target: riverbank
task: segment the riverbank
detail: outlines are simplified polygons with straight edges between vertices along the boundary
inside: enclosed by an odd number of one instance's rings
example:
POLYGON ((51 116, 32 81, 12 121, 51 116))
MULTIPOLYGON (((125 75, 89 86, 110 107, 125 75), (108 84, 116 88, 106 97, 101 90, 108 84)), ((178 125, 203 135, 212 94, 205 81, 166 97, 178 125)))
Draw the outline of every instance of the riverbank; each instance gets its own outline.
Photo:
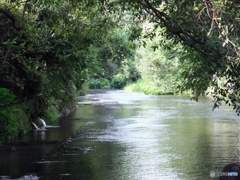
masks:
POLYGON ((42 102, 38 98, 28 99, 22 102, 16 103, 2 110, 0 116, 0 123, 1 127, 0 132, 0 143, 7 142, 12 140, 17 137, 27 133, 33 129, 32 123, 35 123, 37 125, 41 125, 37 118, 39 117, 45 120, 47 124, 51 125, 56 123, 58 117, 67 115, 76 109, 77 97, 73 97, 75 98, 70 98, 63 103, 60 103, 51 99, 48 104, 48 106, 42 106, 42 102))
MULTIPOLYGON (((176 87, 172 85, 166 84, 157 85, 156 83, 151 82, 147 82, 141 79, 137 81, 129 84, 124 87, 124 90, 128 92, 143 92, 144 94, 151 95, 179 95, 179 93, 177 93, 177 91, 176 87)), ((183 92, 182 95, 186 95, 190 96, 192 94, 189 92, 183 92)))

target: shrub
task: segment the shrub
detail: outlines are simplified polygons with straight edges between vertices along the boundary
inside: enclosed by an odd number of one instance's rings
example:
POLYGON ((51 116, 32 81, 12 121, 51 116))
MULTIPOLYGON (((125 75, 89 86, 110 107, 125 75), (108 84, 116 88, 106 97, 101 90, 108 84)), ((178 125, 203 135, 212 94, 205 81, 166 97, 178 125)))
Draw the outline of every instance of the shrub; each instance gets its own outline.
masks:
POLYGON ((112 80, 111 83, 111 87, 116 89, 120 89, 125 88, 123 87, 127 84, 127 80, 123 74, 119 73, 120 74, 115 75, 112 80))
POLYGON ((88 83, 89 88, 92 89, 100 89, 104 87, 105 86, 109 86, 109 84, 110 84, 108 79, 104 78, 99 78, 97 79, 90 79, 88 83))
POLYGON ((16 130, 16 125, 15 123, 9 115, 9 111, 6 107, 13 103, 15 98, 15 96, 9 92, 9 90, 5 88, 0 88, 0 128, 0 142, 1 142, 8 139, 7 138, 12 134, 15 134, 16 130))

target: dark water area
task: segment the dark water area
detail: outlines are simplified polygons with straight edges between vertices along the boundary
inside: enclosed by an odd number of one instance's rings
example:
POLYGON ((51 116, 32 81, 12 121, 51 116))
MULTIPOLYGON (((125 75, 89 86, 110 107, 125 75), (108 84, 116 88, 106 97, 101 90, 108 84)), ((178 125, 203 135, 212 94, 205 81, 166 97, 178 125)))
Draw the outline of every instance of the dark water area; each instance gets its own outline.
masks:
POLYGON ((239 161, 240 153, 240 143, 239 139, 240 127, 239 117, 227 107, 223 107, 214 111, 211 110, 212 102, 207 98, 201 98, 199 102, 192 101, 187 97, 165 96, 152 96, 139 93, 131 93, 115 90, 107 91, 90 91, 87 96, 79 97, 79 108, 67 117, 60 118, 55 127, 51 127, 44 130, 34 130, 11 143, 0 146, 0 179, 86 179, 131 180, 180 179, 219 179, 215 177, 210 177, 210 171, 220 172, 225 165, 233 161, 239 161))

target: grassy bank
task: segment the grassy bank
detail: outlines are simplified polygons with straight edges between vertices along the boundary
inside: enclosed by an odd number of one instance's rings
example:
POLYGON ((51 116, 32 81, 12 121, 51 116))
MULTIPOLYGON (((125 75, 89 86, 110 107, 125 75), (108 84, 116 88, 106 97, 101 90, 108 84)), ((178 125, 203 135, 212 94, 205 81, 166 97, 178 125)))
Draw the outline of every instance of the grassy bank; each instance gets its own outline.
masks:
POLYGON ((177 89, 176 89, 172 86, 163 83, 158 85, 152 82, 148 82, 141 79, 133 83, 127 85, 124 89, 125 90, 129 92, 143 92, 144 94, 159 95, 185 95, 189 96, 191 95, 191 91, 187 92, 178 93, 177 89))
POLYGON ((174 93, 173 89, 168 86, 163 84, 161 85, 156 85, 156 84, 151 82, 147 82, 141 79, 137 81, 137 82, 129 84, 123 89, 130 92, 142 92, 146 94, 159 95, 161 95, 174 94, 174 93))

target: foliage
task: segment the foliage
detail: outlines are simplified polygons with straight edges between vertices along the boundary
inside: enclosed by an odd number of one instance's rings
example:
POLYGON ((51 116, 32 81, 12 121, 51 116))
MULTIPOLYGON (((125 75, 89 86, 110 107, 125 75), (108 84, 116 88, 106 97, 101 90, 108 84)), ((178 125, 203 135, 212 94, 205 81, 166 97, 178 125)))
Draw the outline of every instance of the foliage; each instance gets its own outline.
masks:
POLYGON ((239 33, 239 28, 240 24, 238 20, 240 15, 237 10, 239 6, 239 3, 235 1, 207 1, 209 2, 201 1, 179 1, 181 2, 172 1, 169 7, 168 15, 169 19, 164 22, 169 32, 173 34, 185 44, 185 49, 183 52, 187 54, 187 58, 182 61, 188 62, 185 64, 190 64, 183 74, 187 83, 183 85, 183 89, 192 89, 195 93, 196 97, 209 86, 212 86, 213 91, 212 92, 215 102, 215 108, 219 105, 222 100, 231 104, 238 112, 239 108, 238 104, 239 98, 239 58, 238 54, 239 40, 238 41, 239 33), (221 79, 226 77, 229 81, 224 84, 224 89, 216 84, 216 79, 221 79), (175 6, 177 2, 178 6, 175 6))
POLYGON ((110 84, 114 88, 123 88, 126 83, 132 80, 136 80, 138 75, 136 73, 134 63, 134 55, 136 46, 134 41, 132 41, 133 36, 132 32, 141 28, 131 20, 131 16, 126 12, 123 13, 115 14, 110 14, 114 20, 115 25, 109 32, 106 36, 90 46, 89 50, 91 53, 87 54, 87 59, 92 62, 88 66, 88 71, 92 72, 88 83, 90 88, 101 88, 110 84), (111 82, 103 82, 103 79, 107 79, 111 82), (120 78, 121 74, 124 74, 124 79, 120 78))
POLYGON ((47 122, 46 123, 50 124, 54 122, 59 116, 59 110, 56 105, 50 105, 46 110, 44 116, 46 120, 47 118, 47 122))
MULTIPOLYGON (((150 39, 148 37, 148 33, 151 33, 149 28, 148 31, 143 30, 142 35, 138 42, 138 47, 136 50, 134 58, 134 64, 135 70, 138 74, 138 78, 141 77, 138 81, 134 83, 128 82, 127 90, 136 91, 141 91, 147 94, 156 94, 160 95, 165 94, 171 94, 175 93, 179 90, 178 87, 182 83, 182 79, 180 76, 180 72, 179 70, 182 66, 178 63, 181 55, 178 50, 183 47, 179 44, 174 44, 169 40, 162 36, 164 29, 160 28, 154 31, 155 35, 150 39), (168 42, 169 47, 163 46, 159 46, 159 43, 164 42, 163 41, 168 42)), ((150 27, 155 25, 152 22, 147 25, 150 27)))
MULTIPOLYGON (((180 45, 176 45, 170 49, 167 49, 162 46, 157 45, 160 42, 166 40, 161 34, 162 29, 159 29, 156 33, 158 32, 158 34, 150 40, 147 39, 145 40, 146 44, 145 46, 141 46, 136 52, 135 59, 136 68, 140 74, 143 81, 148 82, 154 87, 161 89, 161 94, 168 93, 173 93, 178 91, 177 86, 180 85, 182 80, 179 73, 180 66, 179 61, 180 54, 177 52, 182 48, 180 45)), ((142 37, 142 42, 144 39, 142 37)), ((151 88, 150 87, 149 92, 151 88)), ((144 84, 146 83, 141 83, 144 84)))
POLYGON ((146 94, 157 95, 173 95, 173 92, 170 91, 165 89, 161 86, 158 85, 153 82, 143 81, 145 80, 139 79, 137 82, 129 84, 124 88, 126 91, 135 92, 142 92, 146 94))
POLYGON ((16 131, 16 125, 12 118, 10 118, 9 113, 9 109, 6 108, 13 103, 14 103, 15 99, 15 95, 9 92, 9 90, 5 88, 0 88, 0 125, 1 129, 0 134, 0 142, 8 139, 9 135, 10 135, 16 131))
POLYGON ((10 93, 9 89, 4 88, 0 88, 0 108, 2 109, 8 105, 14 102, 15 96, 16 95, 14 95, 11 93, 10 93))
POLYGON ((16 126, 16 122, 12 119, 9 117, 9 112, 6 110, 1 110, 0 113, 0 125, 1 129, 0 134, 0 142, 8 140, 12 133, 13 134, 17 134, 14 132, 18 131, 15 129, 17 128, 16 126))
POLYGON ((123 74, 125 83, 135 82, 136 81, 140 78, 140 74, 136 67, 137 62, 135 57, 136 57, 137 45, 136 48, 134 52, 134 56, 132 58, 126 59, 123 60, 122 63, 120 71, 121 74, 123 74))
POLYGON ((122 70, 123 63, 124 61, 126 66, 128 60, 129 63, 129 59, 133 59, 135 46, 134 45, 134 44, 130 39, 131 34, 130 34, 132 26, 128 27, 124 27, 122 28, 116 27, 111 29, 108 34, 105 38, 101 39, 95 45, 95 43, 91 45, 89 51, 92 52, 87 55, 87 59, 91 60, 91 63, 89 65, 89 69, 91 68, 92 73, 92 77, 95 79, 102 77, 103 78, 112 79, 114 75, 119 74, 122 70))
POLYGON ((78 90, 77 93, 78 94, 82 96, 87 94, 88 88, 89 88, 87 82, 81 85, 81 89, 78 90))
MULTIPOLYGON (((183 48, 181 50, 182 56, 181 63, 184 63, 186 68, 181 69, 185 83, 180 86, 182 90, 186 90, 190 89, 194 91, 196 99, 207 87, 212 87, 212 94, 215 102, 214 107, 220 106, 222 100, 233 106, 236 111, 240 112, 239 86, 240 88, 239 79, 239 49, 240 45, 239 43, 240 23, 239 2, 234 0, 224 1, 215 0, 211 1, 201 1, 197 0, 191 1, 187 0, 153 1, 146 0, 122 1, 120 0, 119 6, 124 12, 126 9, 131 9, 137 17, 143 17, 143 23, 147 21, 156 23, 153 29, 164 28, 167 30, 161 34, 171 40, 170 44, 181 42, 183 48), (226 78, 225 84, 221 87, 218 86, 218 80, 226 78)), ((109 1, 110 6, 116 8, 117 4, 118 3, 109 1)), ((168 48, 169 42, 163 41, 158 44, 162 44, 168 48)), ((155 35, 154 30, 152 33, 148 33, 147 35, 150 39, 155 35)))
POLYGON ((120 89, 124 88, 127 83, 127 80, 124 74, 120 73, 116 74, 113 78, 111 82, 111 87, 116 89, 120 89))
POLYGON ((88 83, 90 89, 100 89, 106 86, 109 86, 110 83, 108 79, 104 78, 100 78, 96 79, 90 79, 88 83))
MULTIPOLYGON (((122 59, 128 57, 130 52, 128 37, 121 35, 125 31, 115 28, 120 24, 105 9, 101 9, 101 2, 85 1, 76 1, 72 2, 68 1, 25 1, 18 0, 14 1, 0 1, 1 6, 0 11, 0 74, 0 87, 7 88, 16 95, 17 102, 22 102, 27 105, 25 110, 30 121, 34 121, 38 117, 44 117, 47 121, 56 117, 56 112, 69 112, 70 109, 75 107, 77 93, 86 93, 86 80, 95 75, 105 72, 104 77, 110 77, 115 74, 119 67, 122 59)), ((3 104, 10 107, 10 104, 3 104)), ((13 119, 14 123, 18 119, 13 119)), ((5 129, 10 129, 7 125, 5 129)))

